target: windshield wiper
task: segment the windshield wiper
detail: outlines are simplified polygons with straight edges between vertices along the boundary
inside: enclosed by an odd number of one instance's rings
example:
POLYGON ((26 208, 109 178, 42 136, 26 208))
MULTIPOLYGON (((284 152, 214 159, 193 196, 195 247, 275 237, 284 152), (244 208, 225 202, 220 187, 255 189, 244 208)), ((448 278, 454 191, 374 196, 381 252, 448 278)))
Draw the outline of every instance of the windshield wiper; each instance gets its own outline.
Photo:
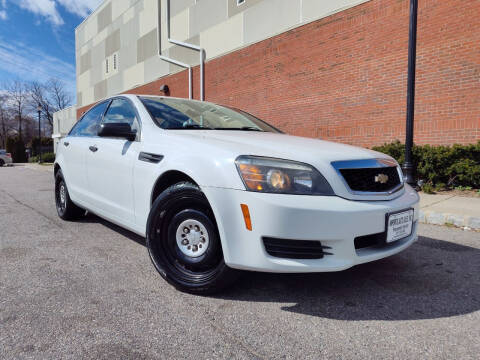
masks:
POLYGON ((188 124, 190 125, 185 125, 181 127, 169 128, 166 130, 189 130, 193 129, 206 130, 213 130, 212 128, 194 124, 188 124))
POLYGON ((232 128, 214 128, 214 130, 230 130, 235 131, 233 130, 240 131, 253 131, 264 132, 264 131, 258 128, 254 127, 244 126, 246 127, 232 128))

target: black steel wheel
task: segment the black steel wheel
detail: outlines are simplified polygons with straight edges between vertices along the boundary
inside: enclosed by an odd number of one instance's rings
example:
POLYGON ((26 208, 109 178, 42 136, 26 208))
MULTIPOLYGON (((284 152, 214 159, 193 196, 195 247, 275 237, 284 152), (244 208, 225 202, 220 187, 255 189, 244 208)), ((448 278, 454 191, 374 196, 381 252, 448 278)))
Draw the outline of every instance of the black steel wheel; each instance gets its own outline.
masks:
POLYGON ((55 200, 57 212, 59 217, 64 220, 75 220, 81 218, 85 214, 85 210, 80 208, 71 201, 66 183, 61 170, 59 170, 55 177, 55 200))
POLYGON ((228 267, 224 261, 220 239, 214 216, 207 199, 198 186, 188 182, 183 182, 174 185, 165 190, 155 201, 152 207, 147 226, 147 245, 152 262, 164 279, 181 291, 199 294, 207 294, 217 292, 234 282, 238 276, 238 272, 228 267))

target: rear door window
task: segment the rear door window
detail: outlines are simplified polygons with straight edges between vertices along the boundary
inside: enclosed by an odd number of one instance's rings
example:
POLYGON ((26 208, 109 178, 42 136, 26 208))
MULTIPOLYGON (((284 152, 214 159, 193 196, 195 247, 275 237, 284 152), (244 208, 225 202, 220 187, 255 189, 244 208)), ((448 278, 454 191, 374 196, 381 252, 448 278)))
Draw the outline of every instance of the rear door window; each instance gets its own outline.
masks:
POLYGON ((69 136, 94 137, 98 136, 98 129, 104 113, 109 103, 110 102, 106 101, 96 106, 86 113, 81 119, 74 127, 69 134, 69 136))

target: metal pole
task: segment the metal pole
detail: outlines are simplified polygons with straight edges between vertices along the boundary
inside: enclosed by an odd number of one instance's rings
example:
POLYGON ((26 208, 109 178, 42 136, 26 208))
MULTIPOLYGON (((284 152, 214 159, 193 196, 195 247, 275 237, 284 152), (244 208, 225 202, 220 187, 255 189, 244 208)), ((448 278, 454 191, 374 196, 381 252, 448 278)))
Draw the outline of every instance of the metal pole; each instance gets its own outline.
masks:
POLYGON ((412 158, 412 152, 414 132, 414 119, 415 97, 415 86, 416 64, 416 52, 417 28, 418 0, 410 0, 410 14, 409 37, 408 62, 408 73, 407 96, 407 108, 406 127, 405 158, 405 162, 403 166, 405 181, 411 185, 416 186, 416 183, 414 174, 415 170, 412 158))
POLYGON ((41 111, 38 111, 38 132, 39 140, 38 144, 39 162, 40 164, 42 161, 42 157, 41 140, 41 111))
POLYGON ((201 101, 205 101, 205 54, 205 50, 201 48, 200 53, 200 99, 201 101))

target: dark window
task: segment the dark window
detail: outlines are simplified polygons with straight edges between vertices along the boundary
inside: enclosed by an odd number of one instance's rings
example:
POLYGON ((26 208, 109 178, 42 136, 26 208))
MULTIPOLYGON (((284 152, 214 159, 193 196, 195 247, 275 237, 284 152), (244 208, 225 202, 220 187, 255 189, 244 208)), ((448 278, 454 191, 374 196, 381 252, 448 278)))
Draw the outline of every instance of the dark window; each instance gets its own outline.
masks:
POLYGON ((190 119, 187 115, 176 109, 162 102, 155 99, 141 98, 144 104, 150 112, 157 122, 160 127, 166 129, 171 129, 182 128, 184 124, 188 123, 190 119))
POLYGON ((255 131, 278 132, 280 131, 261 120, 243 111, 218 105, 211 103, 188 100, 156 97, 139 97, 158 126, 164 129, 198 129, 255 131))
POLYGON ((118 98, 113 100, 106 114, 105 114, 103 122, 106 123, 126 123, 130 125, 133 130, 139 131, 138 122, 136 112, 132 104, 126 99, 118 98))
POLYGON ((93 108, 84 115, 81 119, 74 127, 71 131, 69 135, 72 136, 97 136, 98 132, 98 127, 101 121, 103 113, 104 113, 109 102, 103 102, 93 108))

